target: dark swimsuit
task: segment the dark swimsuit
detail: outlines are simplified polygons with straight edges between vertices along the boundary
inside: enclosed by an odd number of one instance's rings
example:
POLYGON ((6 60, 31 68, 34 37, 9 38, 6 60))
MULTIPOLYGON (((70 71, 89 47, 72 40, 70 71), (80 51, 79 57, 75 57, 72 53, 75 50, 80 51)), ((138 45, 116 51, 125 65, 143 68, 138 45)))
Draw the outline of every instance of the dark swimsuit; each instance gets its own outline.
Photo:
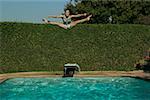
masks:
POLYGON ((66 15, 65 17, 67 18, 62 18, 63 22, 63 24, 67 25, 71 23, 72 21, 70 17, 69 19, 66 15))

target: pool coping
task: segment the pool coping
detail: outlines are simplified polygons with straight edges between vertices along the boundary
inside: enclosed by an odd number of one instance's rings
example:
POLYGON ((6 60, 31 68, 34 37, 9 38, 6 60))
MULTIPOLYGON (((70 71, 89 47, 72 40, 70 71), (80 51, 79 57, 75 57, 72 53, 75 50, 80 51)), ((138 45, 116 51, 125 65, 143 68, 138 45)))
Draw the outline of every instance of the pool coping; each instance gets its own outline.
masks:
MULTIPOLYGON (((73 76, 76 77, 105 77, 103 76, 110 77, 131 77, 138 78, 146 80, 150 80, 150 73, 146 73, 141 70, 139 71, 83 71, 79 73, 77 73, 73 76)), ((52 77, 61 77, 63 76, 63 72, 59 73, 55 72, 18 72, 16 73, 10 73, 0 74, 0 83, 1 83, 7 80, 7 79, 14 78, 37 78, 52 77)))

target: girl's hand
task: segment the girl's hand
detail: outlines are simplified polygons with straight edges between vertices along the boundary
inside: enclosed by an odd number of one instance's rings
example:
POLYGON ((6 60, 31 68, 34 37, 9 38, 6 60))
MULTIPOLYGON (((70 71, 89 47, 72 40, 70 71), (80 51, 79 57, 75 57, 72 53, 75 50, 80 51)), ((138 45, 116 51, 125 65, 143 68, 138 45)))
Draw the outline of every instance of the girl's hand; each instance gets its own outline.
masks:
POLYGON ((87 13, 82 14, 85 16, 87 16, 87 13))

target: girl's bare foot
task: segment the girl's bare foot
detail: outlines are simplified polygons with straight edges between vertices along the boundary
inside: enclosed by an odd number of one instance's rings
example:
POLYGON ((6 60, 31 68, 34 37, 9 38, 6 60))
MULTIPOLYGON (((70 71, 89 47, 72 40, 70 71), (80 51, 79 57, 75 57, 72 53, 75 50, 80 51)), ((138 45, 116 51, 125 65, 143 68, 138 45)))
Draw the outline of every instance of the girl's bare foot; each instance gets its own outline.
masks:
POLYGON ((43 18, 42 21, 46 23, 47 23, 51 22, 49 21, 45 18, 43 18))
POLYGON ((92 16, 93 15, 89 15, 87 18, 88 22, 92 16))

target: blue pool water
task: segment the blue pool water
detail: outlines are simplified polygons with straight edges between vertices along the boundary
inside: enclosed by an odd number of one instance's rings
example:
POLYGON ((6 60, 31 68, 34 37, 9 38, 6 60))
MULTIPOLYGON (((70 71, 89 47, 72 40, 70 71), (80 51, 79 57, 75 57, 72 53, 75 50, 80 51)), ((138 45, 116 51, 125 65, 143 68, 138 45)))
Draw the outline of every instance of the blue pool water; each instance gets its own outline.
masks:
POLYGON ((150 100, 150 82, 138 79, 127 77, 108 77, 92 78, 88 77, 90 78, 18 78, 10 79, 0 84, 0 100, 150 100))

